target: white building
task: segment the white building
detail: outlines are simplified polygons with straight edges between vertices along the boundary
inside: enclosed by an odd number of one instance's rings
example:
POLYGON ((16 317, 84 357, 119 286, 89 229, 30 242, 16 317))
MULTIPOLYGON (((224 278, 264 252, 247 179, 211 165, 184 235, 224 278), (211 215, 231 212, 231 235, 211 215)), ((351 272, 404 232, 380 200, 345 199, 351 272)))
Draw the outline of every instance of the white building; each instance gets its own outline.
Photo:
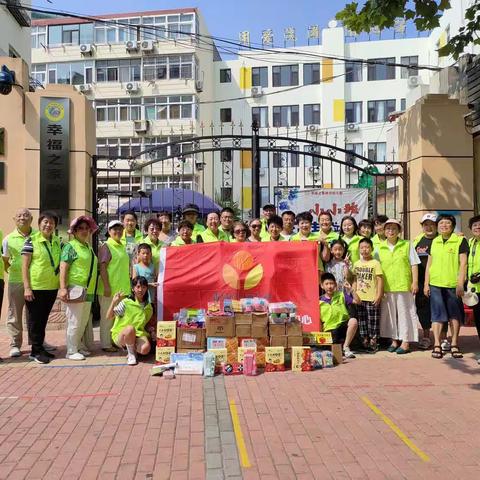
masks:
MULTIPOLYGON (((30 56, 31 52, 30 43, 30 14, 19 6, 20 2, 15 0, 9 0, 6 5, 0 5, 0 56, 7 56, 24 59, 27 64, 30 64, 30 56)), ((22 5, 30 5, 31 1, 21 1, 22 5)))

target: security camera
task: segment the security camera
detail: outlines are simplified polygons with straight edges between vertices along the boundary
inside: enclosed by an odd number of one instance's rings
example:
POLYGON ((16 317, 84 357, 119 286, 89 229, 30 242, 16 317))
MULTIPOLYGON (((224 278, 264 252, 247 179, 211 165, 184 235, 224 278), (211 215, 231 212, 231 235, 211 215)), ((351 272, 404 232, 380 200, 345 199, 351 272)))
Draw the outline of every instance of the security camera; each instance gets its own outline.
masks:
POLYGON ((0 95, 6 95, 10 94, 15 83, 15 72, 11 71, 3 64, 0 71, 0 95))

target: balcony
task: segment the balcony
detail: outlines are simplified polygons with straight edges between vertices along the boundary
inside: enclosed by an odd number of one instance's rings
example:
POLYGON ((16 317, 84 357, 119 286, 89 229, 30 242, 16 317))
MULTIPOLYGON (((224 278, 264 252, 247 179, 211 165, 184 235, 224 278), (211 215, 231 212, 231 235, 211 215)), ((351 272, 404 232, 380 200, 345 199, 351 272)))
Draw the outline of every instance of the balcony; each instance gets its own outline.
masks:
POLYGON ((21 27, 31 27, 31 19, 29 15, 21 6, 19 0, 7 0, 6 5, 5 5, 7 9, 21 27))

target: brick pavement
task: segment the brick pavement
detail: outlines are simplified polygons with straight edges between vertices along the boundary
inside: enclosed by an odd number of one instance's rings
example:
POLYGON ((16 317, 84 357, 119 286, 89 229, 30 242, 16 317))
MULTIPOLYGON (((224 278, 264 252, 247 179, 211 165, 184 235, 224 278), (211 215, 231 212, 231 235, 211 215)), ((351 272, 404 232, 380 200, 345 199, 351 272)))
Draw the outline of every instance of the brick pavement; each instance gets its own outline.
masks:
MULTIPOLYGON (((235 445, 228 403, 232 399, 236 405, 251 467, 240 469, 244 479, 361 478, 381 479, 454 478, 471 479, 480 477, 480 437, 476 435, 480 425, 479 368, 472 352, 460 361, 448 358, 438 361, 423 352, 401 357, 383 352, 374 356, 363 356, 334 369, 305 373, 273 373, 252 377, 217 377, 213 380, 183 376, 170 381, 150 376, 148 362, 132 367, 124 366, 124 356, 98 354, 79 365, 60 358, 46 366, 33 364, 24 357, 0 364, 0 479, 42 478, 55 479, 179 479, 238 478, 239 457, 235 445), (410 440, 431 459, 425 464, 361 399, 365 396, 394 422, 410 440)), ((471 327, 463 332, 471 337, 461 339, 467 351, 479 350, 471 327)), ((64 333, 48 331, 47 340, 58 345, 64 345, 64 333)), ((9 351, 5 335, 0 331, 0 355, 5 357, 9 351)), ((58 355, 66 354, 63 346, 58 355)))

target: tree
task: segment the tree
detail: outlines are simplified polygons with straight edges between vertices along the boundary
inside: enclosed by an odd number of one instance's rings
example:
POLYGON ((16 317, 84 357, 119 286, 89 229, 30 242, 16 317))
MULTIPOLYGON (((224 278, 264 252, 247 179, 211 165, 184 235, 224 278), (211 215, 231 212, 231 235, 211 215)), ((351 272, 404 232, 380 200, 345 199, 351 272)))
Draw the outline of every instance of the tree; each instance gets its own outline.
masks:
MULTIPOLYGON (((393 0, 367 0, 363 6, 358 9, 359 4, 354 1, 346 5, 344 9, 337 13, 336 18, 344 23, 345 27, 356 33, 369 32, 374 26, 383 29, 393 27, 397 18, 402 18, 406 20, 411 20, 419 31, 431 30, 439 26, 439 22, 444 11, 451 8, 451 0, 393 0)), ((448 44, 439 49, 439 54, 443 56, 452 55, 456 60, 461 54, 467 45, 471 44, 480 45, 480 38, 478 34, 480 30, 480 0, 474 0, 466 10, 465 15, 466 24, 459 29, 458 34, 451 38, 448 44)))

